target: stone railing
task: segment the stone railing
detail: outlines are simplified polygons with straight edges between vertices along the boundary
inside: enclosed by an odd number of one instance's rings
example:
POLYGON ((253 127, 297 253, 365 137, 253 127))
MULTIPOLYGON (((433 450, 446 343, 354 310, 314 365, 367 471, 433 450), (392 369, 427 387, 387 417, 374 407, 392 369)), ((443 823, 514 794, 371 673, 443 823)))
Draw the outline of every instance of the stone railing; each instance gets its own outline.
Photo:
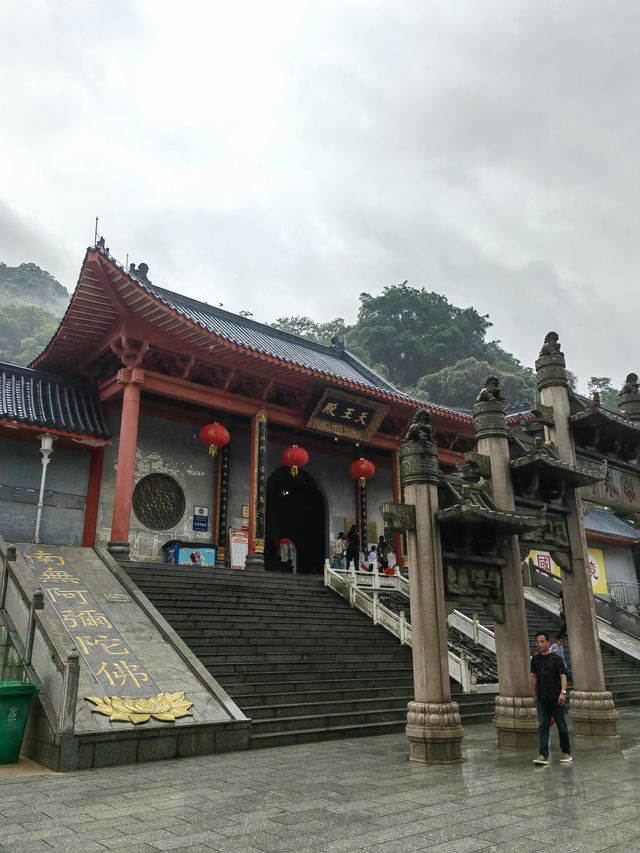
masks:
MULTIPOLYGON (((597 617, 608 623, 613 627, 635 638, 640 640, 640 613, 628 609, 619 604, 614 600, 594 593, 595 608, 597 617)), ((562 589, 561 582, 551 575, 539 571, 534 567, 530 574, 531 586, 541 588, 558 597, 562 589)))
POLYGON ((11 642, 21 661, 25 676, 39 687, 39 699, 53 729, 60 734, 71 734, 74 730, 80 668, 78 651, 73 647, 66 650, 58 647, 47 628, 43 611, 43 591, 39 588, 31 588, 14 564, 16 559, 16 550, 0 536, 0 618, 5 622, 11 642))
MULTIPOLYGON (((396 613, 379 602, 379 592, 399 591, 408 597, 409 583, 401 574, 387 575, 376 572, 356 571, 353 562, 347 571, 332 569, 327 559, 324 569, 324 584, 346 599, 352 606, 369 616, 375 624, 383 627, 399 639, 401 644, 411 646, 411 624, 406 620, 404 612, 396 613)), ((468 693, 477 691, 477 680, 469 665, 467 658, 449 651, 449 671, 451 678, 461 685, 462 691, 468 693)))
POLYGON ((632 608, 637 611, 640 607, 640 584, 628 582, 608 582, 609 596, 620 606, 627 609, 632 608))

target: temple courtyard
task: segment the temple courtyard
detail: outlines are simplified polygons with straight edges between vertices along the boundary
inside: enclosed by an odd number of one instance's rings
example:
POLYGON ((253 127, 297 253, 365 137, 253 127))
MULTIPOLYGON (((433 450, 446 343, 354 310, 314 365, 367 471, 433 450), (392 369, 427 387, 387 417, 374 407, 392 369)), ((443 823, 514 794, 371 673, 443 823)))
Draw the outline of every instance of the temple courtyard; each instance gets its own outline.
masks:
POLYGON ((0 849, 11 851, 131 851, 233 851, 237 853, 288 851, 413 851, 426 849, 446 853, 482 850, 515 853, 556 849, 564 851, 640 851, 640 708, 620 712, 620 750, 575 745, 575 764, 568 766, 558 764, 557 733, 552 729, 552 764, 538 769, 531 764, 532 755, 497 751, 491 725, 468 726, 463 744, 464 764, 452 766, 429 766, 407 762, 408 740, 402 735, 346 740, 59 774, 28 764, 0 768, 0 849))

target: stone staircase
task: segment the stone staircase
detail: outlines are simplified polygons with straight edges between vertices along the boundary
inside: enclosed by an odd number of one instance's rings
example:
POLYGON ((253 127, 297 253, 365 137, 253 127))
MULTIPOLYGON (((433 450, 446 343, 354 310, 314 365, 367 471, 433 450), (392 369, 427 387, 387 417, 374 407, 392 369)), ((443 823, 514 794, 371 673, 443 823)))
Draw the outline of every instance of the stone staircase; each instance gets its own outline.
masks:
MULTIPOLYGON (((252 722, 251 748, 328 739, 382 734, 404 730, 407 704, 413 697, 411 650, 323 585, 321 576, 145 564, 128 562, 121 565, 252 722)), ((456 694, 464 724, 492 720, 494 694, 456 694)))
MULTIPOLYGON (((601 643, 601 650, 606 686, 613 696, 617 707, 640 704, 640 662, 613 649, 605 643, 601 643)), ((553 643, 561 627, 560 617, 552 614, 530 601, 525 602, 531 654, 535 652, 535 634, 540 631, 547 631, 553 643)), ((479 622, 492 629, 492 620, 484 608, 476 608, 461 607, 459 609, 470 617, 473 609, 478 613, 479 622)), ((572 667, 569 643, 565 637, 565 656, 568 668, 572 667)))

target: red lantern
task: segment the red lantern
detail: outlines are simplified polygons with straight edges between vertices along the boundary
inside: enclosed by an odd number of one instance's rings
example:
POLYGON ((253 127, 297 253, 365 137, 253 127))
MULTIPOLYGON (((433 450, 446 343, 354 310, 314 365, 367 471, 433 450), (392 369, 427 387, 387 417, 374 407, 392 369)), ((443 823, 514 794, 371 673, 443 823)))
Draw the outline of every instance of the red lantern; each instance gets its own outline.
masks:
POLYGON ((230 434, 227 429, 218 422, 203 426, 199 433, 199 437, 201 441, 209 446, 209 451, 210 455, 215 456, 219 447, 225 446, 230 440, 230 434))
POLYGON ((349 474, 355 479, 359 479, 360 483, 360 486, 364 488, 366 484, 366 480, 373 476, 375 472, 375 467, 372 462, 364 458, 360 458, 352 463, 349 470, 349 474))
POLYGON ((297 476, 299 469, 307 463, 309 458, 308 453, 302 448, 295 444, 282 452, 281 459, 281 463, 286 466, 290 467, 290 472, 293 477, 297 476))

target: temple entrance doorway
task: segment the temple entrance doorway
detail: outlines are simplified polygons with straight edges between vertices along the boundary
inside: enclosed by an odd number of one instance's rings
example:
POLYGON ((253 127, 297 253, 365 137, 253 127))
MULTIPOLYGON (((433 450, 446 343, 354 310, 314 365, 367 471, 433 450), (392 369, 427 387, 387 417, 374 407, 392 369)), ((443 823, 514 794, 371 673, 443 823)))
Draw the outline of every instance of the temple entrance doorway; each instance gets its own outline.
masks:
POLYGON ((322 572, 326 551, 326 513, 324 497, 313 478, 302 469, 295 478, 287 467, 281 466, 267 480, 266 503, 265 569, 273 571, 294 571, 294 566, 297 573, 322 572))

